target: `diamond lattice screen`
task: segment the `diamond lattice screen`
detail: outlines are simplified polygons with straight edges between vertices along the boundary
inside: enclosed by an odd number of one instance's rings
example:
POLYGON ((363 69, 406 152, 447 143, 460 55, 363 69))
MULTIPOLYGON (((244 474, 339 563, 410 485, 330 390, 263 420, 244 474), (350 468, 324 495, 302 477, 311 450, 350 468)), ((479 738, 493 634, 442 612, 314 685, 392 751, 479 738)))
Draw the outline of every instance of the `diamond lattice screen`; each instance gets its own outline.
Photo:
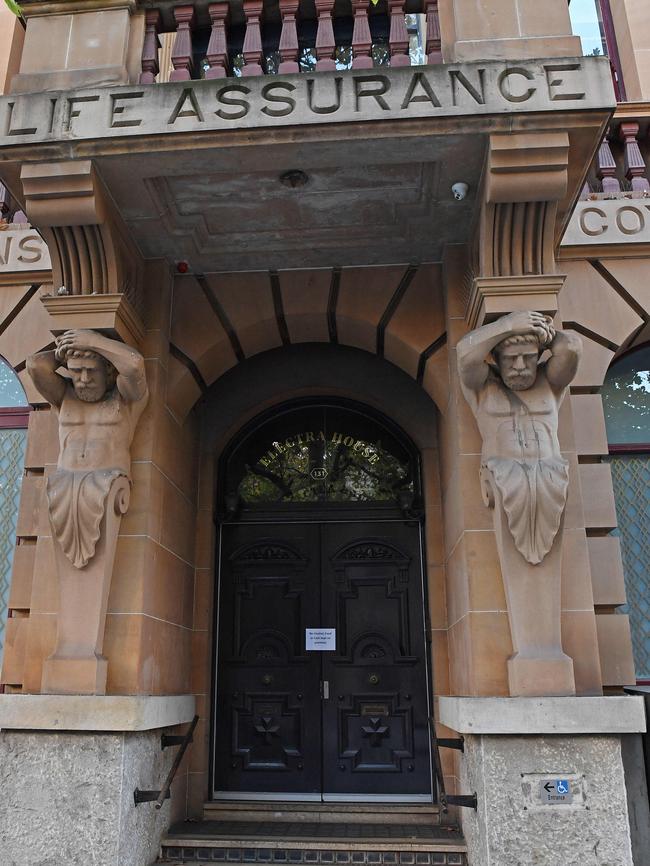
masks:
POLYGON ((2 656, 13 557, 15 544, 16 527, 25 451, 27 431, 23 429, 0 429, 0 660, 2 656))
POLYGON ((610 457, 619 528, 617 532, 620 536, 628 604, 621 610, 630 616, 635 666, 638 679, 650 679, 650 455, 642 454, 610 457))

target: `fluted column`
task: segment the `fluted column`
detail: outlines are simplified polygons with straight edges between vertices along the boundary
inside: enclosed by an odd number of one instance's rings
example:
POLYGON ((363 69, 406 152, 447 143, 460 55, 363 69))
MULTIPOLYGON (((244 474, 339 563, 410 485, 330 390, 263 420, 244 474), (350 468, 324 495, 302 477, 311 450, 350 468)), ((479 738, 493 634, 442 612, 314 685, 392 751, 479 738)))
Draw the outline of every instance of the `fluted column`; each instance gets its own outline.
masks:
POLYGON ((318 25, 315 49, 317 59, 316 68, 319 71, 335 70, 336 66, 334 58, 335 46, 336 48, 332 19, 332 13, 334 5, 334 0, 315 0, 315 4, 318 17, 318 25))
POLYGON ((409 45, 409 35, 406 26, 404 8, 404 0, 388 0, 391 21, 390 22, 389 47, 390 47, 390 65, 393 67, 410 66, 409 45))
POLYGON ((371 54, 372 46, 372 40, 368 18, 368 0, 352 0, 352 4, 354 16, 354 26, 352 40, 353 59, 352 68, 357 69, 365 69, 373 67, 373 62, 371 54))
POLYGON ((441 38, 439 19, 438 0, 426 0, 426 48, 427 62, 430 64, 438 64, 442 63, 441 38))
POLYGON ((299 0, 279 0, 280 11, 282 19, 282 30, 278 48, 281 58, 279 73, 287 74, 300 72, 298 60, 299 48, 296 24, 296 17, 299 5, 299 0))
POLYGON ((647 167, 644 159, 639 147, 637 137, 639 133, 639 124, 636 122, 627 122, 620 125, 620 136, 625 145, 625 163, 626 177, 630 180, 633 192, 650 192, 650 184, 646 176, 647 167))
POLYGON ((244 0, 243 7, 247 26, 242 51, 245 61, 245 66, 241 69, 242 76, 254 76, 263 74, 262 62, 263 58, 260 22, 263 5, 262 0, 244 0))
POLYGON ((171 56, 172 64, 174 68, 170 76, 170 81, 183 81, 192 79, 193 64, 192 29, 194 22, 194 8, 191 4, 174 8, 173 12, 177 25, 177 31, 171 56))
POLYGON ((158 9, 145 11, 145 31, 141 62, 141 67, 142 71, 139 80, 139 84, 149 84, 154 82, 155 78, 159 71, 158 56, 158 50, 160 47, 160 41, 158 37, 158 33, 160 26, 160 14, 158 9))
POLYGON ((228 4, 224 2, 209 4, 208 10, 211 22, 211 33, 206 55, 206 60, 209 66, 205 74, 205 79, 213 79, 226 77, 227 71, 228 57, 225 24, 228 13, 228 4))
POLYGON ((598 166, 597 175, 602 180, 603 193, 617 193, 621 192, 621 186, 616 174, 617 167, 611 149, 608 139, 605 137, 600 146, 598 156, 598 166))

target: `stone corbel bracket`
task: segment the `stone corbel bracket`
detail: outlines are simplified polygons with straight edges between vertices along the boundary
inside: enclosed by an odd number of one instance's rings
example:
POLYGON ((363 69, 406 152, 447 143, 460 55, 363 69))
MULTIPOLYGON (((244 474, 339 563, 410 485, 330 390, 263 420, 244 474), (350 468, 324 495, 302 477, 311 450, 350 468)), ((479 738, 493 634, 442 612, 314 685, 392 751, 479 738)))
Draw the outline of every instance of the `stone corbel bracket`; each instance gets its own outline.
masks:
POLYGON ((141 315, 142 262, 139 253, 127 234, 122 221, 116 212, 91 161, 76 160, 66 162, 27 164, 22 165, 21 176, 26 211, 32 224, 40 230, 50 249, 55 292, 63 286, 67 295, 89 295, 126 294, 137 315, 141 315))
POLYGON ((492 134, 490 138, 481 217, 478 273, 484 276, 510 276, 532 274, 553 273, 555 265, 555 226, 559 202, 567 193, 568 179, 569 137, 567 132, 534 132, 536 133, 492 134))
POLYGON ((559 204, 568 192, 569 135, 564 131, 491 134, 483 186, 483 201, 475 241, 474 272, 481 275, 473 280, 466 312, 467 321, 473 329, 491 318, 521 307, 509 306, 506 300, 520 294, 527 296, 526 307, 553 314, 557 309, 557 296, 564 278, 555 275, 556 226, 559 204))

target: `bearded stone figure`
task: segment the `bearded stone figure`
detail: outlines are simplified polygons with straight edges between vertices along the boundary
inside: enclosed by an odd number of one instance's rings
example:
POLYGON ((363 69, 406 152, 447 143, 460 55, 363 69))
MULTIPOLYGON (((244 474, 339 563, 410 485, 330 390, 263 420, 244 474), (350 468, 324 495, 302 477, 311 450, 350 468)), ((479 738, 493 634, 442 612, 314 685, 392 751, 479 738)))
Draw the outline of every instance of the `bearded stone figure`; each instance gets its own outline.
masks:
POLYGON ((533 311, 511 313, 466 335, 457 345, 457 360, 462 391, 476 418, 483 442, 480 475, 484 503, 492 509, 498 550, 507 602, 514 654, 507 663, 511 695, 563 695, 576 693, 572 661, 561 649, 561 568, 563 521, 568 489, 568 463, 562 456, 558 439, 558 412, 569 385, 577 371, 582 345, 578 336, 554 329, 551 318, 533 311), (550 352, 547 360, 539 361, 543 352, 550 352), (486 361, 490 352, 495 363, 486 361))
POLYGON ((39 392, 48 400, 58 415, 60 448, 57 469, 47 478, 47 500, 59 580, 59 600, 56 649, 44 664, 42 691, 51 693, 104 694, 108 664, 102 654, 106 610, 121 515, 127 512, 130 494, 130 447, 138 421, 149 399, 142 356, 131 347, 90 330, 68 330, 55 340, 55 349, 29 356, 26 367, 39 392))

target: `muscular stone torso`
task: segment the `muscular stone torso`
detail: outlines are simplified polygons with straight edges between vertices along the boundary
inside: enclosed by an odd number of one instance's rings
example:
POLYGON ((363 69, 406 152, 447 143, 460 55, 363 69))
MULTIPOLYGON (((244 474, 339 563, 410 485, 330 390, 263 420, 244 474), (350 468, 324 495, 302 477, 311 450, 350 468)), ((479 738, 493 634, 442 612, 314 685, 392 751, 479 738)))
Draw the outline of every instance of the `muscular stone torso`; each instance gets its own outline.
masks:
POLYGON ((476 415, 483 441, 483 460, 493 457, 518 460, 538 460, 559 456, 560 450, 557 434, 558 409, 562 395, 555 393, 546 378, 543 368, 540 368, 534 386, 525 390, 516 392, 509 390, 492 370, 478 400, 476 415))
POLYGON ((69 385, 59 412, 59 428, 60 452, 58 465, 61 469, 82 470, 120 469, 125 475, 130 475, 130 459, 129 450, 137 417, 134 418, 134 409, 138 404, 127 403, 115 388, 101 400, 94 403, 82 402, 69 385))

